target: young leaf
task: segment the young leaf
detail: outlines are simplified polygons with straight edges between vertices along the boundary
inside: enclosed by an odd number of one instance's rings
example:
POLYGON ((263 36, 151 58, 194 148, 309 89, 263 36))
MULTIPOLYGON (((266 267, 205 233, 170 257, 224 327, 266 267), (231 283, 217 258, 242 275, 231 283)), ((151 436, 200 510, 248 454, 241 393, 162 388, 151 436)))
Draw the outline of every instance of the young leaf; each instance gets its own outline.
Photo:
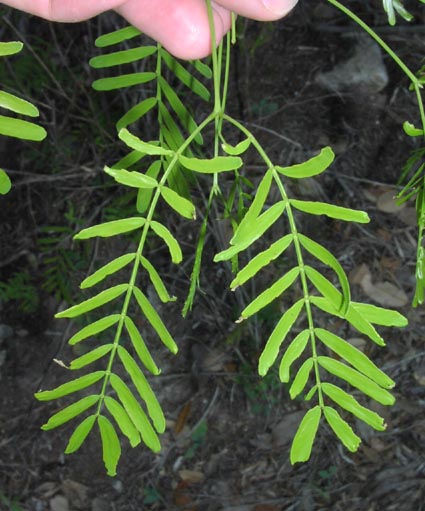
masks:
POLYGON ((266 375, 268 371, 275 361, 277 357, 281 344, 297 319, 304 305, 304 300, 300 299, 287 310, 277 324, 266 343, 265 347, 260 357, 258 369, 260 376, 266 375))
POLYGON ((92 429, 97 417, 95 414, 85 418, 75 429, 70 438, 68 442, 67 446, 65 450, 65 454, 70 454, 76 452, 81 446, 89 434, 92 429))
POLYGON ((300 357, 304 350, 310 337, 310 333, 309 330, 304 330, 298 334, 285 351, 281 360, 279 371, 279 377, 281 382, 285 383, 289 382, 290 378, 290 372, 291 366, 295 360, 296 360, 300 357))
POLYGON ((275 242, 266 250, 260 253, 250 260, 248 264, 242 269, 239 272, 230 285, 233 292, 238 287, 245 283, 259 272, 264 267, 277 258, 292 244, 293 240, 292 234, 288 234, 279 240, 275 242))
POLYGON ((10 190, 12 186, 11 180, 10 179, 6 172, 2 169, 0 169, 0 195, 6 195, 10 190))
POLYGON ((278 297, 282 295, 293 283, 299 274, 299 267, 293 268, 287 273, 253 300, 242 312, 238 322, 246 319, 265 307, 278 297))
POLYGON ((316 327, 315 332, 318 338, 331 350, 353 366, 355 368, 383 388, 390 389, 394 387, 395 382, 382 371, 363 353, 355 347, 338 336, 326 330, 316 327))
POLYGON ((191 220, 195 220, 196 218, 195 206, 186 198, 182 197, 173 190, 165 186, 161 186, 160 191, 162 196, 166 203, 180 215, 191 220))
POLYGON ((171 151, 160 146, 145 142, 141 140, 126 129, 121 129, 118 134, 119 138, 129 147, 135 150, 148 155, 157 155, 172 156, 175 154, 171 151))
POLYGON ((350 426, 339 414, 336 410, 326 405, 323 410, 326 420, 336 435, 341 441, 346 448, 351 452, 356 452, 362 440, 355 434, 350 426))
POLYGON ((145 175, 139 172, 133 171, 128 171, 124 169, 110 168, 105 165, 104 171, 115 179, 115 181, 126 186, 137 188, 148 189, 153 189, 157 187, 158 183, 155 179, 145 175))
POLYGON ((380 387, 371 380, 356 370, 332 358, 323 356, 319 356, 317 359, 320 366, 322 367, 332 374, 346 381, 353 386, 361 391, 368 396, 384 405, 393 405, 396 399, 386 390, 380 387))
POLYGON ((291 447, 290 456, 290 460, 292 465, 298 462, 306 462, 310 457, 313 445, 321 418, 321 410, 319 406, 315 406, 306 413, 299 426, 291 447))
POLYGON ((170 296, 160 276, 154 267, 145 257, 141 256, 140 261, 141 264, 149 274, 149 277, 159 297, 164 304, 171 301, 175 301, 178 298, 170 296))
POLYGON ((41 391, 36 393, 35 396, 39 401, 45 401, 57 399, 78 391, 88 387, 99 381, 105 375, 105 371, 98 371, 85 375, 61 385, 54 389, 49 391, 41 391))
POLYGON ((138 61, 156 53, 158 47, 147 45, 145 46, 141 46, 125 50, 111 53, 94 57, 89 60, 89 64, 92 68, 97 69, 108 68, 138 61))
POLYGON ((172 261, 174 264, 178 264, 182 261, 183 257, 181 249, 179 244, 175 237, 171 233, 164 225, 156 221, 152 220, 150 224, 152 229, 167 245, 169 249, 172 261))
POLYGON ((157 333, 164 345, 174 354, 177 354, 178 348, 164 324, 158 314, 144 294, 136 287, 134 287, 133 292, 136 299, 144 315, 145 315, 149 322, 157 333))
POLYGON ((118 396, 132 421, 141 435, 144 443, 149 448, 154 452, 159 452, 161 447, 156 433, 143 410, 129 389, 127 385, 123 382, 121 378, 114 374, 111 374, 110 379, 111 384, 118 396))
POLYGON ((97 80, 92 83, 92 87, 97 91, 110 91, 142 84, 147 83, 156 79, 156 73, 152 72, 143 72, 141 73, 133 73, 111 77, 109 78, 104 78, 97 80))
POLYGON ((110 46, 118 44, 122 42, 133 38, 139 35, 141 35, 141 31, 132 26, 129 26, 122 29, 117 30, 107 34, 102 35, 95 40, 95 47, 101 48, 110 46))
POLYGON ((157 97, 148 98, 139 103, 126 112, 116 123, 116 128, 118 132, 122 129, 127 127, 133 123, 137 121, 146 115, 150 110, 156 106, 157 102, 157 97))
POLYGON ((161 371, 156 365, 154 361, 147 348, 145 343, 132 319, 128 316, 126 316, 125 321, 125 325, 131 340, 134 348, 141 361, 144 365, 151 373, 155 375, 159 375, 161 371))
POLYGON ((31 103, 27 101, 17 97, 14 95, 0 90, 0 107, 7 109, 14 112, 22 115, 26 115, 32 117, 38 117, 39 113, 38 109, 31 103))
POLYGON ((42 141, 48 135, 45 129, 31 122, 0 115, 0 135, 12 137, 25 140, 36 141, 42 141))
POLYGON ((340 283, 343 295, 343 306, 341 307, 341 311, 344 315, 348 309, 350 301, 350 288, 348 279, 342 267, 336 258, 329 251, 319 244, 307 237, 299 233, 298 238, 303 247, 312 255, 325 264, 332 268, 337 275, 340 283))
POLYGON ((223 151, 227 153, 228 155, 233 156, 238 156, 246 152, 249 147, 251 143, 251 139, 250 138, 246 138, 246 139, 240 142, 235 146, 233 146, 227 143, 223 143, 222 146, 223 151))
POLYGON ((321 386, 324 393, 337 404, 342 408, 346 410, 373 428, 378 431, 384 431, 386 427, 383 418, 376 413, 364 407, 352 396, 340 388, 330 383, 324 382, 321 386))
POLYGON ((178 158, 182 166, 189 170, 201 173, 218 173, 226 171, 238 170, 243 165, 243 161, 240 157, 226 156, 218 156, 211 159, 206 159, 190 158, 179 154, 178 158))
POLYGON ((281 216, 286 207, 286 201, 279 201, 272 206, 255 220, 251 226, 251 231, 245 230, 243 232, 243 238, 241 234, 237 237, 237 244, 235 244, 226 250, 219 253, 214 257, 214 261, 217 262, 230 259, 240 252, 246 249, 264 234, 281 216))
POLYGON ((158 433, 163 433, 166 427, 164 415, 155 395, 144 375, 137 364, 124 347, 120 346, 118 348, 118 355, 123 365, 130 376, 132 381, 136 388, 141 398, 145 401, 148 412, 153 422, 155 428, 158 433))
POLYGON ((101 306, 113 300, 121 295, 128 290, 128 284, 121 284, 101 292, 93 297, 67 309, 55 315, 56 318, 73 318, 83 314, 101 306))
POLYGON ((106 344, 101 346, 100 346, 89 352, 77 358, 72 361, 69 368, 73 370, 79 369, 88 365, 101 358, 111 351, 114 345, 112 344, 106 344))
POLYGON ((105 396, 104 403, 107 409, 115 420, 118 426, 122 432, 128 439, 132 447, 135 447, 140 444, 141 440, 140 434, 127 413, 121 404, 113 398, 109 396, 105 396))
POLYGON ((84 229, 74 236, 74 240, 83 240, 95 237, 109 237, 125 233, 130 232, 141 227, 146 223, 146 219, 142 217, 131 217, 124 219, 111 221, 100 224, 84 229))
POLYGON ((121 316, 118 314, 113 314, 115 315, 110 315, 103 318, 94 322, 83 328, 71 337, 68 342, 70 345, 74 345, 89 337, 93 336, 109 328, 118 322, 121 316))
POLYGON ((116 469, 121 453, 121 448, 119 440, 115 430, 111 422, 105 417, 99 414, 98 419, 98 424, 102 441, 103 459, 108 476, 116 476, 116 469))
POLYGON ((364 211, 355 210, 326 203, 291 199, 290 202, 291 206, 301 211, 315 215, 324 215, 338 220, 361 223, 366 223, 370 222, 369 216, 364 211))
POLYGON ((102 281, 107 277, 117 272, 122 269, 133 261, 136 257, 136 253, 130 253, 119 257, 108 263, 100 268, 91 275, 85 279, 83 281, 80 285, 80 289, 86 289, 91 287, 102 281))
POLYGON ((287 177, 294 178, 306 178, 315 176, 320 174, 326 170, 330 166, 334 159, 335 155, 330 147, 326 147, 321 150, 319 154, 308 160, 302 163, 293 165, 289 167, 283 167, 275 166, 276 170, 287 177))
POLYGON ((64 408, 52 416, 50 418, 47 423, 42 426, 41 429, 47 431, 55 428, 71 420, 88 409, 98 402, 100 395, 91 395, 85 397, 74 403, 64 408))
POLYGON ((311 370, 313 367, 313 358, 308 358, 310 359, 305 360, 299 369, 295 378, 291 386, 289 391, 291 399, 295 399, 304 389, 308 381, 310 374, 311 370))

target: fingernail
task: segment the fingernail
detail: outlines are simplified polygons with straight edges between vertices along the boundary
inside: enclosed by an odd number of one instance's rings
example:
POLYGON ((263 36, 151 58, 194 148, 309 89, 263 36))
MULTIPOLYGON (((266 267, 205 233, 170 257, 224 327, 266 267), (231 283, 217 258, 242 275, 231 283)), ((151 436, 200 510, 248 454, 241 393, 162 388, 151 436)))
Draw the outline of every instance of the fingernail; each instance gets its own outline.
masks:
POLYGON ((295 6, 298 2, 298 0, 260 0, 266 9, 278 15, 282 16, 290 12, 295 6))

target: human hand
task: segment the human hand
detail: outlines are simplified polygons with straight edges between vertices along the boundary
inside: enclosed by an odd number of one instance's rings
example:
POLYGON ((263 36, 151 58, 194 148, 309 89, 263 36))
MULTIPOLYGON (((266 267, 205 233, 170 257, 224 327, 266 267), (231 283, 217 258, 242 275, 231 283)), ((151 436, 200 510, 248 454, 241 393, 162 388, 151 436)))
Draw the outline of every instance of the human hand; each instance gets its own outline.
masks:
MULTIPOLYGON (((111 9, 115 10, 141 31, 158 41, 175 56, 186 59, 201 58, 211 53, 210 32, 205 0, 3 0, 2 3, 52 21, 67 22, 76 22, 84 20, 111 9)), ((217 43, 231 27, 231 12, 254 19, 264 21, 270 21, 278 19, 286 15, 296 4, 299 0, 212 0, 217 43)))

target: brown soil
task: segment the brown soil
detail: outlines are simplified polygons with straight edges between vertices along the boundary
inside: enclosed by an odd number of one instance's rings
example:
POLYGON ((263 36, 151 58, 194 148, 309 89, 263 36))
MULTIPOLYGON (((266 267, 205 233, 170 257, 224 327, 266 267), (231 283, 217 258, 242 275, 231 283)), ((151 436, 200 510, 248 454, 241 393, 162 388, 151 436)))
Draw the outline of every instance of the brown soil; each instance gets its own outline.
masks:
MULTIPOLYGON (((115 24, 109 20, 72 27, 55 27, 8 13, 8 37, 17 27, 53 73, 41 86, 29 68, 20 93, 31 98, 44 98, 40 108, 54 138, 40 146, 17 143, 2 146, 1 160, 14 178, 15 188, 0 207, 0 282, 26 268, 39 301, 30 311, 21 311, 19 301, 4 302, 0 311, 0 321, 13 329, 0 343, 0 511, 38 511, 216 511, 425 510, 424 418, 425 380, 423 369, 424 310, 404 305, 398 309, 410 319, 405 330, 382 330, 388 346, 382 350, 368 344, 365 351, 396 381, 396 405, 390 409, 377 408, 389 425, 385 433, 377 433, 356 420, 353 424, 364 440, 357 454, 350 454, 338 445, 331 431, 322 426, 309 463, 292 467, 289 462, 289 445, 306 405, 302 400, 290 401, 287 387, 280 384, 275 371, 261 381, 255 372, 258 355, 278 313, 290 304, 290 298, 246 325, 233 324, 249 295, 228 292, 229 270, 210 262, 226 237, 228 225, 216 221, 207 245, 202 290, 187 321, 181 320, 180 305, 164 306, 162 312, 179 345, 180 354, 175 359, 160 349, 155 354, 164 372, 152 383, 167 417, 168 429, 162 437, 163 451, 156 457, 143 448, 129 449, 125 444, 117 478, 105 476, 98 440, 93 436, 75 456, 62 454, 73 425, 44 433, 39 427, 59 406, 55 403, 37 403, 32 396, 40 387, 49 388, 63 380, 63 369, 51 359, 69 361, 73 354, 65 342, 79 326, 51 319, 65 297, 44 287, 46 261, 39 243, 41 226, 63 225, 66 213, 70 232, 64 232, 61 249, 78 253, 64 282, 74 293, 95 257, 103 258, 121 254, 123 247, 102 244, 89 253, 71 241, 71 232, 84 222, 95 223, 104 207, 122 207, 105 193, 104 162, 114 160, 116 149, 111 149, 114 120, 120 115, 120 103, 89 93, 90 72, 84 62, 96 31, 115 24), (51 55, 35 34, 56 39, 51 55), (76 85, 62 90, 57 87, 70 73, 76 85), (98 134, 97 145, 88 142, 92 128, 98 134)), ((415 242, 416 233, 411 208, 404 213, 383 211, 382 195, 393 190, 402 166, 414 146, 400 130, 403 120, 417 121, 415 101, 397 67, 385 56, 390 83, 379 92, 323 90, 314 78, 353 55, 357 32, 339 15, 330 14, 319 2, 302 4, 286 21, 268 25, 246 23, 240 50, 235 50, 229 111, 251 125, 273 159, 283 166, 309 158, 325 145, 333 146, 338 157, 326 176, 290 190, 299 197, 367 210, 373 221, 367 226, 346 226, 320 220, 299 225, 335 253, 349 273, 365 262, 375 282, 388 282, 411 297, 414 284, 415 242)), ((411 29, 402 24, 391 30, 381 29, 387 40, 414 70, 424 56, 423 24, 411 29)), ((170 284, 170 290, 183 299, 193 251, 193 230, 174 222, 171 227, 187 251, 187 262, 177 274, 159 250, 155 263, 170 284)), ((363 2, 347 2, 373 25, 386 26, 380 8, 365 7, 363 2)), ((374 300, 353 278, 353 296, 359 300, 374 300)), ((247 171, 254 183, 262 171, 254 157, 247 171)))

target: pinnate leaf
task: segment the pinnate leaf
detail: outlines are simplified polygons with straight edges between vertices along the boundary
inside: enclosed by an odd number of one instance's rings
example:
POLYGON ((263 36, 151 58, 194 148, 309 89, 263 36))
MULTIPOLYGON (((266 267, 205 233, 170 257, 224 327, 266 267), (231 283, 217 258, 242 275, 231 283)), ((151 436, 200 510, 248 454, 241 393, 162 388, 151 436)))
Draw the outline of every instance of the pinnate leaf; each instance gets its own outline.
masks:
POLYGON ((307 201, 292 199, 290 201, 291 206, 301 211, 315 215, 324 215, 338 220, 361 223, 366 223, 370 222, 370 219, 366 212, 351 209, 326 203, 311 201, 307 201))
POLYGON ((89 64, 92 68, 99 69, 112 67, 134 62, 145 58, 157 52, 157 46, 147 45, 128 49, 94 57, 90 59, 89 64))
POLYGON ((157 155, 172 156, 174 153, 168 149, 166 149, 160 146, 145 142, 141 140, 126 129, 121 129, 118 134, 119 138, 129 147, 141 153, 149 155, 157 155))
POLYGON ((116 123, 116 128, 118 132, 122 129, 127 127, 131 124, 137 121, 146 115, 150 110, 156 106, 157 102, 157 98, 153 97, 154 98, 148 98, 139 103, 126 112, 116 123))
POLYGON ((223 143, 222 146, 223 151, 227 153, 228 155, 233 156, 238 156, 246 152, 249 147, 251 143, 251 139, 250 138, 246 138, 246 139, 240 142, 235 146, 233 146, 227 143, 223 143))
POLYGON ((183 167, 189 170, 201 173, 218 173, 226 171, 230 171, 239 169, 243 163, 242 159, 236 156, 219 156, 209 159, 190 158, 179 154, 179 161, 183 167))
POLYGON ((101 292, 93 297, 67 309, 55 315, 56 318, 73 318, 83 314, 99 307, 113 300, 121 295, 128 290, 128 284, 121 284, 101 292))
POLYGON ((41 429, 47 431, 55 428, 71 420, 85 411, 99 401, 99 395, 91 395, 85 397, 74 403, 62 409, 51 417, 47 423, 43 425, 41 429))
POLYGON ((97 80, 92 83, 92 87, 98 91, 110 91, 142 84, 147 83, 156 79, 156 73, 152 72, 142 72, 140 73, 133 73, 116 76, 108 78, 104 78, 97 80))
POLYGON ((70 365, 70 369, 73 370, 79 369, 88 365, 101 358, 111 351, 114 345, 112 344, 106 344, 98 347, 72 361, 70 365))
POLYGON ((108 476, 116 476, 116 469, 121 453, 121 448, 118 436, 111 422, 104 415, 98 415, 98 424, 102 441, 103 459, 108 476))
POLYGON ((289 382, 290 378, 290 373, 291 365, 300 357, 304 350, 307 344, 310 337, 310 333, 309 330, 304 330, 298 334, 285 351, 282 357, 279 370, 279 377, 281 382, 285 383, 289 382))
POLYGON ((140 360, 144 365, 151 373, 155 375, 159 375, 161 371, 160 370, 155 363, 147 348, 145 343, 139 331, 131 318, 128 315, 125 319, 125 325, 129 335, 134 348, 140 360))
POLYGON ((326 420, 336 435, 341 441, 346 448, 351 452, 356 452, 362 440, 355 434, 350 426, 340 415, 336 410, 329 406, 325 406, 323 410, 326 420))
POLYGON ((308 461, 310 457, 313 445, 317 432, 321 417, 321 410, 319 406, 315 406, 306 413, 300 424, 291 446, 290 457, 291 464, 308 461))
POLYGON ((22 42, 18 41, 13 41, 11 42, 0 42, 0 57, 2 57, 16 54, 20 52, 24 46, 22 42))
POLYGON ((4 91, 0 91, 0 107, 7 109, 14 112, 22 115, 26 115, 32 117, 38 117, 39 113, 38 109, 31 103, 12 94, 8 93, 4 91))
POLYGON ((299 369, 295 378, 291 386, 289 391, 291 399, 295 399, 304 389, 308 381, 310 374, 311 370, 313 367, 313 358, 308 358, 310 359, 305 360, 299 369))
POLYGON ((397 311, 384 308, 369 304, 352 302, 352 306, 356 312, 357 312, 365 319, 371 323, 374 324, 391 327, 403 327, 407 326, 408 322, 407 318, 405 317, 397 311))
POLYGON ((31 122, 0 115, 0 135, 7 136, 24 140, 37 141, 42 141, 48 135, 45 129, 31 122))
POLYGON ((320 174, 326 170, 332 163, 335 157, 334 153, 330 147, 326 147, 321 150, 319 154, 308 160, 302 163, 293 165, 289 167, 283 167, 275 166, 276 170, 287 177, 294 178, 309 178, 320 174))
POLYGON ((108 174, 115 179, 115 181, 126 186, 137 188, 146 189, 152 189, 158 187, 158 182, 153 178, 139 172, 133 171, 128 171, 124 169, 110 168, 105 165, 104 171, 108 174))
POLYGON ((146 219, 142 217, 132 217, 124 219, 111 221, 100 224, 84 229, 74 236, 74 239, 81 240, 89 239, 95 237, 109 237, 125 233, 130 232, 141 227, 146 223, 146 219))
POLYGON ((164 304, 171 301, 175 301, 177 298, 173 296, 170 296, 167 290, 165 285, 160 276, 154 267, 143 255, 140 259, 140 262, 143 267, 148 272, 150 280, 154 287, 159 297, 164 304))
POLYGON ((113 314, 96 321, 85 327, 72 336, 68 341, 70 345, 74 345, 89 337, 93 336, 109 328, 118 322, 120 318, 119 314, 113 314))
POLYGON ((105 396, 104 403, 107 409, 115 420, 117 424, 122 432, 128 439, 132 447, 135 447, 140 444, 141 440, 140 434, 130 418, 126 411, 120 403, 113 398, 109 396, 105 396))
POLYGON ((102 281, 107 277, 117 272, 122 269, 133 261, 136 257, 136 253, 129 253, 131 254, 126 254, 117 258, 100 268, 91 275, 85 279, 83 281, 80 285, 80 289, 86 289, 91 287, 102 281))
POLYGON ((133 38, 137 36, 141 35, 141 31, 133 26, 129 26, 122 29, 117 30, 110 33, 104 34, 99 37, 95 40, 95 47, 101 48, 110 46, 118 44, 122 42, 133 38))
POLYGON ((6 172, 2 169, 0 169, 0 195, 5 195, 10 191, 12 184, 10 179, 6 172))
POLYGON ((168 205, 183 217, 192 220, 196 219, 195 207, 192 202, 185 198, 180 196, 180 195, 170 188, 161 185, 160 191, 163 198, 168 205))
POLYGON ((179 244, 175 237, 171 233, 164 225, 156 221, 152 220, 150 224, 152 229, 167 245, 169 249, 172 261, 174 264, 178 264, 182 261, 183 257, 181 249, 179 244))

